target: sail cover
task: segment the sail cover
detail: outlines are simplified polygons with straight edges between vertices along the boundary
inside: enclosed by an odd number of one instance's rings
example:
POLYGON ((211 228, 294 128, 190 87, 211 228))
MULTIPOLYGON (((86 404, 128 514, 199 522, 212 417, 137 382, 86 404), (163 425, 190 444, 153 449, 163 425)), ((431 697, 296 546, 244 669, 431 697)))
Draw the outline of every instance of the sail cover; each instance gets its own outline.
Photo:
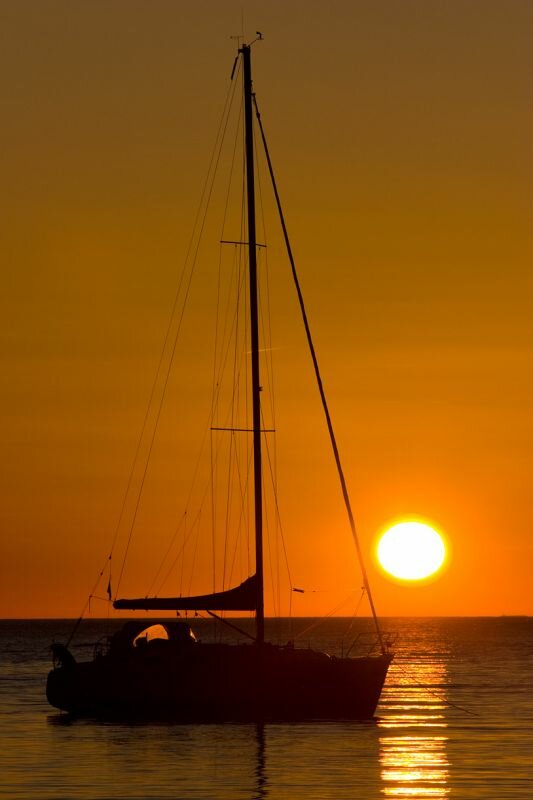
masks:
POLYGON ((175 597, 165 598, 151 597, 128 599, 118 599, 113 604, 115 609, 148 610, 191 610, 234 611, 257 610, 257 582, 256 575, 252 575, 238 586, 228 590, 211 594, 188 597, 175 597))

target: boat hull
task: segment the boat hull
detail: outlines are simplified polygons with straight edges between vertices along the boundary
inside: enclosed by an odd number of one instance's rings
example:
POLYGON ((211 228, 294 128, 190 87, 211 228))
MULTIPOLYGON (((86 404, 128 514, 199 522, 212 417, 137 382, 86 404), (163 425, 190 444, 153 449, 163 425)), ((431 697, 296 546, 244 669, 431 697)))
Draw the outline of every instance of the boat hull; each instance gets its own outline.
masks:
POLYGON ((76 663, 72 660, 52 670, 47 680, 47 697, 52 706, 76 715, 121 718, 171 719, 177 721, 239 721, 321 719, 369 719, 374 715, 391 659, 389 655, 358 658, 336 658, 317 651, 276 646, 197 644, 184 648, 170 648, 167 642, 154 642, 120 655, 107 654, 89 662, 76 663))

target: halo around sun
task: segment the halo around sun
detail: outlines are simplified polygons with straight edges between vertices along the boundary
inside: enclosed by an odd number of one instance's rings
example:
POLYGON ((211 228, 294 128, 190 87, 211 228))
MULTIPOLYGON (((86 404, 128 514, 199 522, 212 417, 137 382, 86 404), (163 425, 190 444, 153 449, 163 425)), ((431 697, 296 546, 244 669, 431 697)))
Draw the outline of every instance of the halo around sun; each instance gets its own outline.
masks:
POLYGON ((392 526, 380 537, 377 548, 377 557, 380 565, 386 572, 396 578, 407 581, 416 581, 425 579, 435 574, 443 565, 446 555, 446 548, 442 537, 435 529, 424 523, 412 521, 406 521, 392 526))

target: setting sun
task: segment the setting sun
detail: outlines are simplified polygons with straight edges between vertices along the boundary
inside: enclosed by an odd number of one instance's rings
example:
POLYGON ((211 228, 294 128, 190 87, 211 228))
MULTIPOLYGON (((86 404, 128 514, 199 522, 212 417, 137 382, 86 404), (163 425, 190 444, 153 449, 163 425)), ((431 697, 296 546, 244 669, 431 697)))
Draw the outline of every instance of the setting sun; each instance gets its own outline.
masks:
POLYGON ((405 580, 421 580, 433 574, 442 566, 446 553, 445 545, 441 536, 431 527, 423 523, 409 521, 394 525, 385 532, 379 541, 377 551, 378 561, 385 571, 394 577, 405 580))

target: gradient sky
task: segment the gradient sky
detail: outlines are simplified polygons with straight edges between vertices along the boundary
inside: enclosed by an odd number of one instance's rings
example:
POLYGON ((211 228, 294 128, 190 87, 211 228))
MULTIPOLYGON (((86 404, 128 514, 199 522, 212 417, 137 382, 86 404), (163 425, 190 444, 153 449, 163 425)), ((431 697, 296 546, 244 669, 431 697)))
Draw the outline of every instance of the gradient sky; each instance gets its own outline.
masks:
MULTIPOLYGON (((2 292, 1 296, 2 434, 0 614, 5 617, 76 616, 109 548, 159 354, 206 167, 227 89, 235 48, 229 35, 262 30, 266 40, 254 48, 255 86, 261 106, 379 612, 386 614, 532 614, 533 526, 531 515, 533 464, 532 164, 533 5, 527 1, 243 2, 1 0, 0 15, 2 292), (416 587, 391 582, 377 569, 372 556, 376 537, 386 524, 415 515, 443 530, 452 548, 448 566, 438 580, 416 587)), ((281 379, 290 378, 289 390, 279 389, 281 510, 294 583, 318 591, 294 598, 294 614, 328 613, 344 590, 359 585, 348 531, 308 365, 303 365, 303 338, 287 322, 296 309, 287 277, 279 286, 282 313, 277 329, 281 379)), ((195 448, 176 420, 170 425, 178 451, 163 450, 156 515, 144 520, 156 547, 175 523, 175 504, 195 448)), ((194 343, 206 320, 201 310, 193 321, 183 371, 196 374, 200 362, 194 343)), ((143 595, 141 555, 127 589, 143 595)))

